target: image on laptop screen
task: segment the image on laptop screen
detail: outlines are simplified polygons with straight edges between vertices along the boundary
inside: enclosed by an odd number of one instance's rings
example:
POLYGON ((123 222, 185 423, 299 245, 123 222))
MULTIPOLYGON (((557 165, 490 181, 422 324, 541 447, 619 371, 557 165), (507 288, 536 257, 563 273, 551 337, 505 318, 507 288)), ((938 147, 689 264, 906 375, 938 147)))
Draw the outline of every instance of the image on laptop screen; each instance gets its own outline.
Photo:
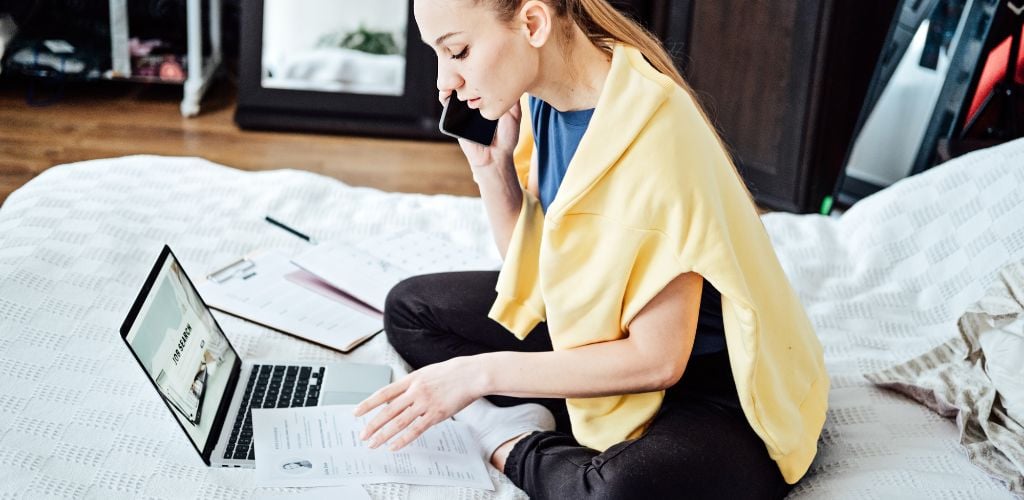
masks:
POLYGON ((237 356, 173 256, 167 254, 153 284, 125 338, 147 373, 172 408, 175 415, 199 450, 204 449, 237 356))

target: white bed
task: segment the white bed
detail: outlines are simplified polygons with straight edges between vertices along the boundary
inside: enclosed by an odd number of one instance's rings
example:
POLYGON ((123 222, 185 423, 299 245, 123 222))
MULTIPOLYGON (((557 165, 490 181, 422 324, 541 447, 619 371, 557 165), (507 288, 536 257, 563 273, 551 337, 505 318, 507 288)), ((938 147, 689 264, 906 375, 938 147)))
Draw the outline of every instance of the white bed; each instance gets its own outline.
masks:
MULTIPOLYGON (((0 499, 51 497, 136 498, 249 498, 254 494, 252 471, 205 468, 118 338, 118 328, 162 244, 169 243, 194 277, 255 248, 299 249, 304 242, 262 221, 267 213, 292 222, 321 239, 361 238, 382 231, 425 230, 446 238, 465 251, 496 258, 480 199, 386 193, 347 185, 315 174, 293 170, 247 173, 194 158, 137 156, 52 167, 11 195, 0 211, 0 499)), ((805 304, 823 342, 832 380, 830 408, 817 460, 790 498, 930 498, 1013 498, 1005 486, 969 463, 958 443, 955 425, 908 399, 873 387, 862 376, 916 355, 956 334, 957 316, 981 294, 1003 264, 1024 258, 1024 140, 964 157, 893 186, 837 218, 770 213, 763 218, 782 263, 805 304)), ((347 357, 223 314, 217 317, 243 356, 272 355, 312 361, 343 359, 389 363, 402 373, 405 368, 382 334, 347 357)), ((432 499, 518 498, 524 496, 502 475, 491 469, 497 492, 390 484, 365 487, 373 498, 432 499)))

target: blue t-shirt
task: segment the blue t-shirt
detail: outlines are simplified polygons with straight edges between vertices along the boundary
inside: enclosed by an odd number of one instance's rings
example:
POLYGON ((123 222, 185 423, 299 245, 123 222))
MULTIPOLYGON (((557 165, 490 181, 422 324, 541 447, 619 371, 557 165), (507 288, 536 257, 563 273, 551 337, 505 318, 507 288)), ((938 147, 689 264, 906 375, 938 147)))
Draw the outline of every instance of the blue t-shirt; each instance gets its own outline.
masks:
MULTIPOLYGON (((559 111, 540 99, 530 96, 529 103, 536 151, 538 162, 538 184, 541 206, 545 213, 554 199, 565 176, 571 160, 574 155, 594 113, 594 109, 564 112, 559 111)), ((705 281, 701 300, 696 337, 692 355, 710 354, 726 349, 720 294, 709 282, 705 281)))
POLYGON ((531 96, 529 99, 535 144, 539 162, 539 191, 541 206, 545 213, 555 197, 568 168, 570 161, 574 155, 594 113, 594 109, 565 112, 559 111, 540 99, 531 96))

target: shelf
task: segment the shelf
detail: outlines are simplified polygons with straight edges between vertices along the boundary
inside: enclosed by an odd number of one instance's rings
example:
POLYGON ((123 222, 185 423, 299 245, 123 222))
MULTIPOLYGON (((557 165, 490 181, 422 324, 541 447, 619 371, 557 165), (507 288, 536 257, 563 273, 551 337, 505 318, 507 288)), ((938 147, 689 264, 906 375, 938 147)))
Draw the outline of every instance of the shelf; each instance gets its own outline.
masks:
POLYGON ((152 77, 131 76, 131 58, 129 48, 129 31, 127 6, 128 0, 109 0, 112 68, 104 77, 112 80, 135 81, 150 83, 184 85, 184 94, 180 107, 182 116, 189 117, 197 115, 200 110, 200 102, 222 61, 221 28, 221 0, 209 0, 209 20, 208 27, 211 43, 211 53, 204 61, 203 52, 202 0, 187 0, 187 11, 187 78, 179 82, 152 77))

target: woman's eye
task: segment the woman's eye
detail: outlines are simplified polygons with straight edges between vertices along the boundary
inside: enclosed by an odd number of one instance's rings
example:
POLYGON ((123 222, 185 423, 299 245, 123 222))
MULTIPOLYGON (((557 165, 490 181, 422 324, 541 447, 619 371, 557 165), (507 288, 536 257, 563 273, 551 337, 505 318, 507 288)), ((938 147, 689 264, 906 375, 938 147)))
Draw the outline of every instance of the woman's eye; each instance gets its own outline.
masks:
POLYGON ((460 60, 466 58, 468 55, 468 47, 466 47, 461 50, 461 51, 457 53, 452 55, 451 58, 454 59, 460 60))

